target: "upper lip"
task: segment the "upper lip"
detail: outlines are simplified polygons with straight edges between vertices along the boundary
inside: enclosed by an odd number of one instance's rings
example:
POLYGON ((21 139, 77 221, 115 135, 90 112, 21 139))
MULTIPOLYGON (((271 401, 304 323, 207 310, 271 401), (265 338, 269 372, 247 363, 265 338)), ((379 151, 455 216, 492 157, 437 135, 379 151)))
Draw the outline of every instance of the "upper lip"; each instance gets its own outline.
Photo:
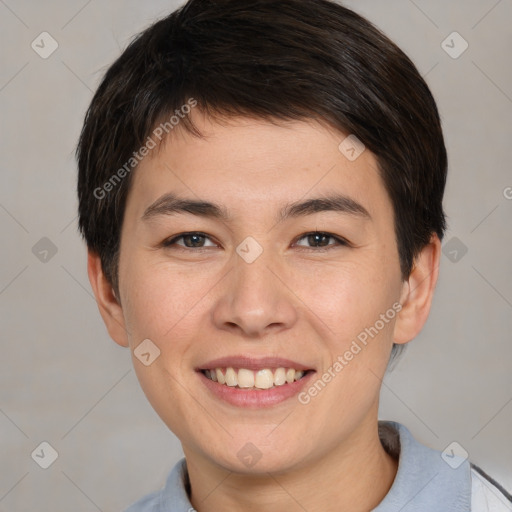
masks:
POLYGON ((198 366, 195 370, 203 370, 219 368, 225 368, 229 367, 236 368, 242 368, 255 371, 263 369, 292 368, 298 370, 312 370, 311 366, 308 366, 292 360, 276 357, 272 357, 254 358, 246 356, 228 356, 209 361, 198 366))

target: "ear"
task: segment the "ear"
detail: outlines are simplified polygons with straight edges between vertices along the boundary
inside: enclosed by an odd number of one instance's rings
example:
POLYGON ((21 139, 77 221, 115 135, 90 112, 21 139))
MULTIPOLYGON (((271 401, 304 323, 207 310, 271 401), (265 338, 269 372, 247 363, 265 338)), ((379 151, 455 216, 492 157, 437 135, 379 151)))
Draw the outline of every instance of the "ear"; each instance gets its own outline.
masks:
POLYGON ((89 280, 91 284, 99 310, 111 338, 120 345, 125 347, 129 346, 128 338, 122 308, 115 295, 112 287, 105 276, 102 267, 100 258, 98 254, 88 250, 88 265, 87 265, 89 280))
POLYGON ((408 280, 404 282, 400 301, 402 308, 397 318, 394 333, 394 342, 398 344, 404 344, 415 338, 423 327, 428 317, 435 288, 438 279, 441 249, 441 242, 435 233, 429 243, 421 251, 416 258, 408 280))

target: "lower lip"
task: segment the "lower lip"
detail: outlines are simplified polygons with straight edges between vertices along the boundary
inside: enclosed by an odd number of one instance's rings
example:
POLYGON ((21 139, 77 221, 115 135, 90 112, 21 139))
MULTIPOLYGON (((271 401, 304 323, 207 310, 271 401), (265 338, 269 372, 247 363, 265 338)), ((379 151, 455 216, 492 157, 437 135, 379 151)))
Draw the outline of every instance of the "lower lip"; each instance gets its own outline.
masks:
POLYGON ((221 384, 206 377, 201 371, 197 371, 200 378, 205 385, 215 396, 228 403, 237 407, 254 408, 261 408, 270 407, 282 402, 295 396, 307 385, 315 372, 311 371, 297 381, 268 389, 250 389, 246 390, 221 384))

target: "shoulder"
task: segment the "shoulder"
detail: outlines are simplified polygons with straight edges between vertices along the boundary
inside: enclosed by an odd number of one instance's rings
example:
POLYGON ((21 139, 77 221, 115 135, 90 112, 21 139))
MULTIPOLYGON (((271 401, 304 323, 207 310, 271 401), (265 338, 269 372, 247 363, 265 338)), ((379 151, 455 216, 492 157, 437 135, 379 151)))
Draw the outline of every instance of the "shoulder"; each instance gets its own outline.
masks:
POLYGON ((471 479, 472 483, 471 488, 471 508, 472 512, 512 512, 512 497, 504 488, 488 475, 480 468, 474 464, 471 464, 471 479))
POLYGON ((465 458, 452 453, 448 455, 443 452, 429 448, 415 439, 405 426, 395 422, 385 422, 379 421, 379 434, 382 443, 387 452, 399 461, 398 470, 393 484, 387 495, 375 511, 386 512, 397 510, 426 511, 439 510, 483 512, 512 512, 512 495, 479 467, 465 458))
POLYGON ((172 510, 178 512, 189 512, 193 510, 188 497, 190 486, 185 458, 181 458, 175 465, 168 476, 164 487, 160 490, 147 495, 129 507, 123 512, 160 512, 166 510, 172 510))

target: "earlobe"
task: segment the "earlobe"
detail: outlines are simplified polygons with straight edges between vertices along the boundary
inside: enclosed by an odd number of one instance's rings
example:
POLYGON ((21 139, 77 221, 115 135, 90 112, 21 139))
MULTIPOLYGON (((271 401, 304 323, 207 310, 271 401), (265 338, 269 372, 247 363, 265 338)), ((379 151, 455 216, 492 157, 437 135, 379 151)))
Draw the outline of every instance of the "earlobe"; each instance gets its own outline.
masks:
POLYGON ((402 308, 396 321, 394 335, 394 342, 398 344, 404 344, 414 339, 423 327, 428 317, 438 277, 441 249, 441 242, 435 233, 431 238, 429 244, 424 247, 415 259, 414 265, 409 277, 403 284, 401 299, 402 308))
POLYGON ((116 297, 111 284, 106 277, 103 271, 100 258, 98 254, 89 250, 88 253, 88 263, 87 265, 89 280, 94 293, 99 310, 109 334, 113 340, 121 346, 128 347, 129 343, 122 308, 119 301, 116 297))

